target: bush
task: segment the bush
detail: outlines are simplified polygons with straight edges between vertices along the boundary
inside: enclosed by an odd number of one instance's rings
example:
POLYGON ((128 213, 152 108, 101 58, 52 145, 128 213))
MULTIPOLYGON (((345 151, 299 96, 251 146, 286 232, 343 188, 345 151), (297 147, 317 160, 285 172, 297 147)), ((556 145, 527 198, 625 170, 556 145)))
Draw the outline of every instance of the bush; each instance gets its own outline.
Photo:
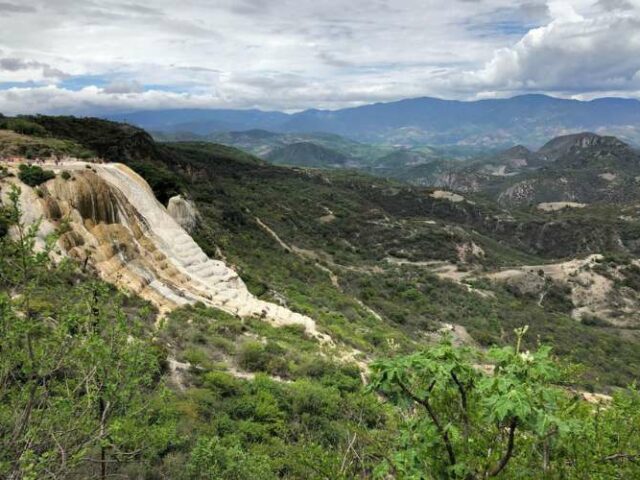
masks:
POLYGON ((574 307, 571 297, 571 288, 565 284, 553 283, 549 288, 543 300, 543 306, 549 310, 559 312, 569 313, 574 307))
POLYGON ((71 178, 71 174, 67 171, 63 171, 61 175, 62 179, 67 180, 69 180, 71 178))
POLYGON ((0 238, 2 238, 7 234, 9 226, 7 221, 1 216, 0 217, 0 238))
POLYGON ((19 167, 19 172, 18 176, 22 182, 32 187, 35 187, 51 179, 55 178, 55 173, 49 170, 44 170, 40 167, 35 165, 29 165, 21 164, 19 167))
POLYGON ((231 480, 267 480, 277 478, 272 470, 270 457, 263 455, 253 455, 249 453, 236 441, 229 441, 226 446, 218 437, 208 438, 200 437, 191 453, 191 457, 187 467, 188 478, 197 479, 224 478, 231 480))
POLYGON ((144 178, 150 186, 158 199, 162 204, 167 205, 169 199, 172 197, 182 193, 183 189, 177 176, 166 167, 162 165, 146 161, 135 161, 128 164, 133 170, 144 178))
POLYGON ((238 380, 231 375, 225 372, 215 371, 205 373, 203 380, 203 386, 218 393, 223 397, 228 397, 239 394, 241 390, 241 386, 238 380))
POLYGON ((640 268, 636 265, 632 264, 628 266, 620 269, 624 276, 623 285, 632 289, 636 291, 640 291, 640 268))
POLYGON ((380 478, 395 477, 392 473, 403 472, 402 478, 425 478, 422 472, 429 472, 429 478, 471 479, 502 478, 569 479, 598 478, 640 478, 637 462, 619 462, 619 458, 628 456, 627 449, 632 448, 634 458, 638 443, 637 414, 640 403, 640 392, 634 387, 622 391, 598 407, 559 386, 570 379, 571 370, 556 362, 549 347, 542 346, 533 351, 521 349, 525 328, 516 329, 515 347, 492 348, 486 358, 495 366, 491 374, 476 367, 477 353, 469 349, 453 347, 448 340, 410 355, 377 362, 371 365, 372 375, 369 389, 395 405, 406 415, 407 421, 401 423, 395 452, 391 450, 379 468, 380 478))
POLYGON ((582 316, 581 321, 583 325, 595 327, 611 327, 612 325, 606 320, 594 315, 587 314, 582 316))
POLYGON ((265 349, 265 347, 259 342, 250 341, 245 343, 241 347, 238 358, 238 362, 241 368, 250 371, 265 371, 269 360, 269 356, 265 349))
POLYGON ((265 345, 259 342, 254 341, 250 341, 243 344, 240 348, 238 356, 238 363, 241 368, 253 372, 264 372, 273 375, 285 377, 289 376, 290 370, 288 361, 285 355, 285 350, 274 342, 269 342, 265 345))
POLYGON ((40 125, 27 119, 23 118, 12 118, 4 120, 0 123, 0 128, 5 129, 11 130, 17 133, 28 135, 43 136, 47 134, 47 130, 40 125))

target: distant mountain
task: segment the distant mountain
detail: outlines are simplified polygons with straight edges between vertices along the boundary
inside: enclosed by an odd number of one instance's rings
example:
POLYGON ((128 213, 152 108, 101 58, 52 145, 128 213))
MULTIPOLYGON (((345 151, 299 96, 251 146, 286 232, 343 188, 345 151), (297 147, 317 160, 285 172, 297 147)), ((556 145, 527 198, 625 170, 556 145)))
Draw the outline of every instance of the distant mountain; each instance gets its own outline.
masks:
POLYGON ((612 159, 619 159, 638 156, 629 145, 615 137, 611 136, 602 136, 587 132, 562 136, 554 139, 545 144, 538 152, 538 155, 548 161, 557 161, 562 160, 565 165, 570 163, 574 166, 585 166, 585 162, 593 162, 594 158, 600 158, 609 157, 612 159))
POLYGON ((197 109, 172 109, 168 110, 160 110, 140 111, 104 116, 110 120, 128 123, 138 126, 146 130, 169 133, 186 132, 202 135, 206 135, 215 132, 261 129, 273 130, 276 126, 288 121, 289 115, 278 112, 264 112, 259 110, 197 109))
POLYGON ((349 157, 338 152, 310 142, 298 142, 278 148, 267 154, 265 158, 271 163, 283 165, 290 165, 320 168, 329 168, 342 167, 346 166, 349 161, 349 157))
POLYGON ((255 129, 247 131, 238 131, 214 133, 208 136, 207 140, 236 147, 265 158, 274 149, 298 143, 312 143, 338 152, 344 155, 349 156, 363 149, 369 150, 369 146, 361 144, 352 140, 333 134, 313 132, 307 133, 278 133, 255 129))
POLYGON ((549 137, 589 130, 599 134, 615 135, 628 142, 640 144, 640 101, 632 99, 605 98, 588 101, 569 100, 540 95, 524 95, 506 99, 467 101, 445 100, 427 97, 375 104, 332 111, 314 109, 292 114, 254 110, 168 110, 135 112, 109 116, 111 120, 125 121, 157 132, 191 132, 202 135, 227 131, 260 129, 283 133, 300 133, 323 132, 338 134, 359 141, 405 145, 431 144, 436 145, 463 145, 493 147, 521 144, 531 147, 541 146, 549 137))
POLYGON ((375 166, 380 167, 392 168, 397 167, 408 167, 425 164, 433 160, 434 154, 430 155, 424 152, 406 149, 398 149, 380 158, 375 161, 375 166))
POLYGON ((508 149, 501 152, 496 156, 496 160, 510 168, 517 168, 527 166, 538 163, 540 157, 537 152, 534 152, 527 148, 521 145, 516 146, 508 149))

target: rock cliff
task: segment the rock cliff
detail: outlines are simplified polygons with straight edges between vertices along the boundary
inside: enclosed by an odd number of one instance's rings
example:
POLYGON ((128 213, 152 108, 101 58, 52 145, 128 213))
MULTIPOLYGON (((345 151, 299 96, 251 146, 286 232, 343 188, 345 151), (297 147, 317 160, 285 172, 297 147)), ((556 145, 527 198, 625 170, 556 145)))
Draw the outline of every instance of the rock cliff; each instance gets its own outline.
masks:
POLYGON ((196 228, 198 214, 197 210, 193 202, 178 195, 170 198, 167 207, 168 212, 180 226, 190 233, 196 228))
POLYGON ((147 182, 123 164, 92 164, 80 162, 69 162, 60 166, 47 166, 57 171, 66 170, 71 176, 66 179, 59 175, 34 190, 12 177, 2 181, 18 184, 22 190, 21 199, 25 223, 32 223, 41 218, 40 242, 57 228, 61 233, 58 242, 60 252, 94 268, 103 279, 131 291, 152 302, 164 313, 180 305, 201 302, 239 316, 257 316, 276 325, 299 324, 304 326, 308 333, 323 341, 330 341, 329 337, 318 332, 314 321, 310 318, 274 304, 262 301, 252 296, 237 273, 222 262, 208 258, 183 227, 193 227, 196 215, 194 206, 182 198, 173 198, 169 205, 172 215, 156 199, 147 182))

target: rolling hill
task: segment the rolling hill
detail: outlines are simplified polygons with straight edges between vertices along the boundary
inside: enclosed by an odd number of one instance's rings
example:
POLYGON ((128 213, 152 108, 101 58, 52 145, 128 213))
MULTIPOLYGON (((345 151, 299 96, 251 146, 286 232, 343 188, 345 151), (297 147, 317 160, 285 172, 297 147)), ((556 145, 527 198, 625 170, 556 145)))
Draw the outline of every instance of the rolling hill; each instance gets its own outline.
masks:
POLYGON ((265 158, 271 163, 283 165, 293 165, 305 167, 327 168, 344 167, 348 165, 350 158, 338 152, 316 144, 308 142, 298 142, 275 149, 268 153, 265 158))

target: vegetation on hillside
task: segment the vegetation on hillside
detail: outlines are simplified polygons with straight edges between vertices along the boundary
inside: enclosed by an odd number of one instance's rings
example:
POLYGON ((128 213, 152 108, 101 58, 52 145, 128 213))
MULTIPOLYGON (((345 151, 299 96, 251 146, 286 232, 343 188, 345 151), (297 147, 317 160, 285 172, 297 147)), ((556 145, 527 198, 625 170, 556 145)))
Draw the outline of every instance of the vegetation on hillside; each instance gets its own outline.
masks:
MULTIPOLYGON (((584 212, 551 214, 551 222, 535 211, 506 212, 487 201, 473 198, 456 202, 431 196, 432 192, 347 171, 333 172, 275 167, 232 148, 202 143, 155 144, 129 127, 102 129, 101 121, 86 120, 86 138, 74 131, 77 119, 33 118, 48 131, 46 141, 78 142, 80 148, 114 154, 148 179, 162 202, 178 191, 189 195, 199 207, 200 223, 193 236, 207 253, 234 266, 256 296, 310 315, 345 351, 360 350, 341 359, 297 327, 277 328, 258 319, 238 318, 200 304, 179 308, 160 320, 152 308, 133 295, 117 292, 69 260, 53 265, 47 253, 56 249, 53 237, 45 241, 45 251, 35 249, 37 226, 22 223, 18 190, 3 191, 0 224, 0 477, 19 479, 61 478, 286 479, 398 478, 403 479, 582 479, 635 478, 639 471, 640 393, 631 384, 640 376, 640 348, 637 328, 617 328, 599 318, 578 322, 570 316, 573 305, 565 285, 547 280, 544 299, 478 277, 465 283, 441 278, 434 267, 453 267, 457 273, 486 271, 503 266, 544 263, 561 252, 589 251, 609 244, 601 229, 589 236, 580 231, 594 220, 584 212), (582 401, 581 390, 606 391, 614 396, 598 404, 582 401), (533 238, 540 230, 556 238, 549 240, 533 238)), ((638 267, 617 243, 595 268, 622 289, 640 289, 638 267)), ((629 222, 614 232, 631 244, 639 231, 629 222)), ((26 179, 43 180, 44 171, 32 170, 26 179)))
POLYGON ((277 479, 416 478, 609 478, 614 475, 630 478, 638 474, 637 455, 640 396, 634 389, 620 391, 609 404, 589 405, 562 387, 562 371, 545 347, 531 353, 520 348, 521 331, 516 348, 493 349, 487 357, 494 370, 490 376, 475 364, 483 359, 483 353, 453 346, 445 340, 442 344, 373 364, 371 383, 365 389, 357 366, 324 360, 316 343, 297 328, 273 328, 257 320, 245 321, 199 305, 176 310, 156 335, 151 333, 153 317, 147 307, 133 297, 126 297, 81 272, 72 263, 50 264, 47 253, 34 251, 35 229, 21 223, 16 189, 1 211, 18 233, 14 240, 4 236, 0 241, 0 352, 0 474, 5 478, 26 479, 68 478, 277 479), (175 354, 187 369, 175 371, 171 356, 175 354), (257 376, 241 375, 236 371, 255 372, 257 376))
POLYGON ((233 148, 201 142, 158 145, 134 127, 122 127, 99 120, 64 117, 32 117, 54 133, 85 142, 81 147, 123 152, 123 159, 147 179, 162 202, 181 191, 195 200, 203 216, 194 237, 211 257, 221 256, 237 267, 253 293, 264 299, 279 302, 319 320, 320 327, 339 340, 368 353, 383 353, 414 348, 416 342, 427 341, 443 323, 463 326, 483 347, 511 341, 510 330, 528 323, 537 336, 554 345, 558 352, 589 366, 583 383, 594 388, 626 384, 640 373, 637 330, 611 328, 610 323, 580 324, 568 315, 572 306, 560 287, 539 306, 537 298, 522 297, 495 284, 478 285, 490 295, 469 292, 468 287, 440 279, 418 263, 447 261, 463 269, 488 269, 504 266, 543 263, 547 259, 593 252, 619 252, 621 247, 633 249, 640 231, 634 222, 619 220, 610 208, 542 214, 534 211, 505 212, 489 202, 475 198, 457 203, 432 197, 429 191, 346 171, 333 172, 275 167, 233 148), (484 254, 460 260, 460 246, 478 244, 484 254), (284 249, 260 224, 277 233, 290 249, 284 249), (388 262, 389 257, 419 264, 396 265, 388 262))
POLYGON ((17 234, 11 237, 3 236, 0 243, 0 477, 22 479, 102 477, 114 470, 111 466, 136 462, 145 463, 167 447, 169 423, 165 423, 160 409, 162 398, 171 394, 161 387, 163 352, 148 339, 148 313, 143 312, 139 301, 122 296, 106 285, 79 273, 73 265, 65 262, 54 267, 49 260, 49 250, 54 246, 51 238, 43 252, 35 249, 37 226, 22 224, 18 190, 14 189, 8 193, 9 202, 2 206, 2 215, 17 234))
POLYGON ((462 348, 454 348, 447 340, 435 347, 403 357, 378 362, 372 366, 375 373, 369 389, 383 393, 387 399, 405 411, 406 415, 399 426, 400 434, 396 441, 396 449, 375 471, 380 477, 434 479, 462 479, 467 480, 497 478, 558 479, 582 479, 633 478, 639 474, 638 457, 640 392, 633 387, 619 393, 608 402, 590 404, 560 386, 568 373, 553 360, 550 347, 540 346, 535 351, 523 350, 521 342, 527 328, 516 330, 515 347, 492 348, 487 355, 490 366, 477 366, 477 352, 462 348))
POLYGON ((70 156, 77 158, 88 158, 94 155, 91 151, 70 140, 62 140, 57 138, 26 135, 21 134, 9 129, 4 129, 0 125, 0 158, 23 157, 29 159, 33 159, 70 156))
POLYGON ((34 165, 20 164, 18 176, 21 181, 29 186, 34 187, 39 185, 55 177, 55 173, 49 170, 45 170, 38 166, 34 165))
MULTIPOLYGON (((469 259, 461 268, 489 268, 496 265, 535 264, 545 260, 522 252, 520 239, 507 236, 504 222, 501 243, 489 237, 490 228, 485 225, 486 236, 468 228, 469 223, 499 212, 481 204, 456 203, 431 198, 428 191, 415 190, 350 172, 294 170, 266 165, 232 149, 213 145, 180 143, 171 145, 177 172, 184 177, 203 217, 194 237, 211 257, 223 254, 228 262, 236 266, 254 294, 276 303, 284 298, 290 308, 310 315, 335 338, 366 352, 382 354, 415 348, 415 340, 426 342, 443 323, 465 326, 474 339, 484 346, 511 342, 513 329, 529 324, 533 333, 526 341, 534 343, 540 338, 571 359, 588 366, 581 382, 589 388, 602 388, 606 385, 624 386, 640 374, 640 354, 636 346, 639 339, 636 331, 581 325, 568 315, 566 294, 559 289, 540 306, 537 298, 523 297, 494 284, 476 285, 492 294, 470 293, 466 287, 439 278, 420 265, 392 265, 384 259, 391 256, 418 262, 447 260, 459 263, 457 245, 472 241, 483 247, 484 256, 469 259), (256 222, 258 218, 298 251, 285 250, 256 222), (331 210, 330 222, 321 221, 331 210)), ((524 238, 527 228, 555 231, 547 240, 557 242, 557 249, 576 248, 573 237, 581 236, 591 221, 585 217, 567 224, 565 231, 557 219, 552 225, 538 224, 539 219, 529 213, 513 225, 524 238)), ((602 245, 594 232, 594 249, 602 245)))

